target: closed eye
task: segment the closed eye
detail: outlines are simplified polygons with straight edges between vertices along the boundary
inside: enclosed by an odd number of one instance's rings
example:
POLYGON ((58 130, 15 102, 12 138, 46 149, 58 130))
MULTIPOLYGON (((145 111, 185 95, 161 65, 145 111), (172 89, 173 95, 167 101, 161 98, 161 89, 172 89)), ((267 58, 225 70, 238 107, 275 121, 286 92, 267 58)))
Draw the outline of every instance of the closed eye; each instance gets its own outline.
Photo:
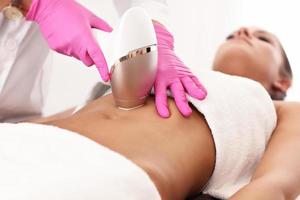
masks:
POLYGON ((234 35, 232 34, 228 36, 227 35, 226 40, 228 40, 235 38, 234 37, 234 35))
POLYGON ((269 39, 263 36, 257 36, 258 39, 265 42, 270 43, 271 43, 269 39))

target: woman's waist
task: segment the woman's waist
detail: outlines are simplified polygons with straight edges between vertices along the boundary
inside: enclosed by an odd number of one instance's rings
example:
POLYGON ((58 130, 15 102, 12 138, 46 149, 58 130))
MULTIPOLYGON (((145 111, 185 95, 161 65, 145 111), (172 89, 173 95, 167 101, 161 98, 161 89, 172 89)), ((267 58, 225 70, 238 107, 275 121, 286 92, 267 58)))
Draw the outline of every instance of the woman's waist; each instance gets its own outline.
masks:
POLYGON ((198 153, 199 143, 203 134, 210 135, 210 131, 203 116, 196 111, 188 118, 183 117, 178 111, 173 101, 169 101, 171 117, 167 119, 161 118, 157 113, 155 107, 154 100, 149 98, 145 106, 135 110, 129 111, 125 111, 115 108, 112 99, 106 98, 102 98, 90 104, 71 117, 65 119, 52 122, 50 124, 76 132, 127 157, 146 171, 157 186, 160 191, 167 185, 178 182, 173 177, 185 177, 185 172, 182 168, 182 162, 187 163, 192 163, 194 159, 191 155, 198 153), (180 169, 182 176, 179 176, 178 169, 180 169))
MULTIPOLYGON (((172 194, 177 194, 172 190, 177 187, 178 183, 184 182, 188 174, 195 169, 194 158, 190 155, 201 154, 199 146, 202 143, 198 142, 203 138, 203 134, 210 135, 210 132, 207 126, 203 126, 202 122, 198 120, 197 125, 187 124, 184 126, 181 124, 171 122, 167 120, 165 123, 152 123, 142 119, 130 120, 107 119, 106 117, 101 123, 85 124, 76 123, 80 130, 76 128, 71 130, 78 132, 88 138, 124 156, 142 168, 147 173, 154 183, 159 191, 162 197, 168 197, 172 194), (181 165, 185 162, 185 168, 181 165)), ((191 188, 188 184, 184 187, 191 188)), ((181 188, 180 190, 189 190, 181 188)))
POLYGON ((149 98, 145 106, 131 111, 118 110, 113 104, 113 99, 110 97, 104 97, 93 102, 72 116, 64 119, 51 122, 49 124, 55 125, 65 129, 71 130, 87 137, 97 142, 114 149, 120 149, 126 153, 126 151, 132 151, 134 154, 151 152, 158 153, 158 156, 167 151, 180 148, 185 148, 197 143, 197 138, 200 138, 201 133, 211 133, 203 116, 196 111, 188 118, 182 116, 177 109, 173 101, 174 100, 169 100, 169 106, 171 113, 171 117, 166 119, 162 118, 157 114, 153 98, 149 98))

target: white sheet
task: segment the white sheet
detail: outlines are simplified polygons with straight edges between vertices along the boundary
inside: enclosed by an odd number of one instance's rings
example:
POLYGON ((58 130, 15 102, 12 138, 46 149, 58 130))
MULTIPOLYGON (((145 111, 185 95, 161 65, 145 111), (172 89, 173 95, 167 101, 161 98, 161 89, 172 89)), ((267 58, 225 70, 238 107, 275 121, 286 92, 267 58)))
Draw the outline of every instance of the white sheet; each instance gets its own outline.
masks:
POLYGON ((62 129, 50 126, 30 124, 0 124, 0 199, 7 200, 118 200, 122 199, 131 200, 159 200, 160 197, 154 185, 146 173, 136 165, 124 157, 78 134, 62 129))

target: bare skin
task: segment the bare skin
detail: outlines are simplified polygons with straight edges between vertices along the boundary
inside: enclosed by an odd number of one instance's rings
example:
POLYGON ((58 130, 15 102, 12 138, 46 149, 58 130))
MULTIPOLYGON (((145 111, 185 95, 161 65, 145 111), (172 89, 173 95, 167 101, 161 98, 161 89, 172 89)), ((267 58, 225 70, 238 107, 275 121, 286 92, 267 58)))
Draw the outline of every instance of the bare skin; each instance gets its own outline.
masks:
MULTIPOLYGON (((21 1, 22 5, 21 3, 20 8, 24 16, 26 16, 27 13, 30 7, 32 0, 23 0, 21 1)), ((10 5, 11 1, 12 0, 1 0, 0 3, 0 11, 7 6, 10 5)))
POLYGON ((1 0, 0 3, 0 10, 1 10, 5 7, 9 5, 10 1, 8 0, 1 0))
POLYGON ((282 102, 275 102, 278 120, 278 124, 277 127, 273 133, 265 153, 255 172, 251 182, 234 195, 230 200, 254 200, 252 199, 261 200, 294 200, 300 193, 300 159, 299 155, 300 149, 300 120, 299 116, 300 110, 300 103, 282 102))
POLYGON ((119 109, 114 106, 113 99, 111 95, 101 98, 91 103, 75 114, 66 118, 46 123, 76 132, 89 138, 125 156, 137 164, 147 172, 156 185, 161 195, 163 200, 181 200, 192 194, 201 191, 213 172, 215 160, 215 149, 213 139, 208 126, 202 115, 197 112, 193 112, 192 116, 185 118, 181 115, 173 101, 169 100, 170 109, 172 113, 171 118, 165 119, 158 116, 153 98, 149 98, 146 105, 141 108, 130 111, 124 111, 119 109))
MULTIPOLYGON (((114 108, 111 96, 96 100, 73 116, 47 123, 78 132, 124 155, 140 166, 150 175, 164 199, 183 199, 192 194, 201 190, 213 172, 215 157, 215 151, 213 141, 208 127, 202 116, 196 112, 189 118, 182 117, 173 102, 169 100, 172 115, 170 119, 161 119, 156 113, 153 99, 148 100, 146 107, 130 112, 122 111, 114 108)), ((294 199, 300 192, 300 158, 298 154, 300 150, 300 121, 299 117, 300 109, 300 103, 285 103, 275 102, 278 120, 277 127, 273 133, 265 153, 255 172, 251 182, 229 199, 236 200, 287 200, 294 199)), ((236 36, 236 40, 227 41, 221 47, 216 56, 214 69, 225 73, 243 76, 259 81, 269 91, 273 90, 286 91, 292 82, 286 77, 282 77, 279 73, 282 57, 280 53, 279 42, 274 36, 270 36, 267 32, 262 32, 258 29, 245 30, 243 27, 236 36), (258 38, 263 37, 273 37, 273 45, 258 38), (257 66, 259 70, 254 70, 257 66)))

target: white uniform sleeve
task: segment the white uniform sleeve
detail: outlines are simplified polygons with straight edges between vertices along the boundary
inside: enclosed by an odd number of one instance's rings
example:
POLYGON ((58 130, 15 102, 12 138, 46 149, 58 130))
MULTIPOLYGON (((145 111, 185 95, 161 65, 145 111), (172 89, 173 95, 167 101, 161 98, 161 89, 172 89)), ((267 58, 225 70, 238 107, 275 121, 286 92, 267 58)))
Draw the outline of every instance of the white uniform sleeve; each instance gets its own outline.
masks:
POLYGON ((167 27, 169 26, 168 13, 168 7, 167 0, 114 0, 114 3, 117 10, 120 16, 128 9, 136 6, 144 8, 148 13, 152 19, 158 21, 167 27))
POLYGON ((16 122, 25 120, 30 118, 42 116, 44 107, 48 93, 52 68, 51 55, 47 43, 43 38, 36 24, 29 23, 23 20, 15 21, 6 20, 0 11, 1 32, 0 30, 0 122, 16 122))

